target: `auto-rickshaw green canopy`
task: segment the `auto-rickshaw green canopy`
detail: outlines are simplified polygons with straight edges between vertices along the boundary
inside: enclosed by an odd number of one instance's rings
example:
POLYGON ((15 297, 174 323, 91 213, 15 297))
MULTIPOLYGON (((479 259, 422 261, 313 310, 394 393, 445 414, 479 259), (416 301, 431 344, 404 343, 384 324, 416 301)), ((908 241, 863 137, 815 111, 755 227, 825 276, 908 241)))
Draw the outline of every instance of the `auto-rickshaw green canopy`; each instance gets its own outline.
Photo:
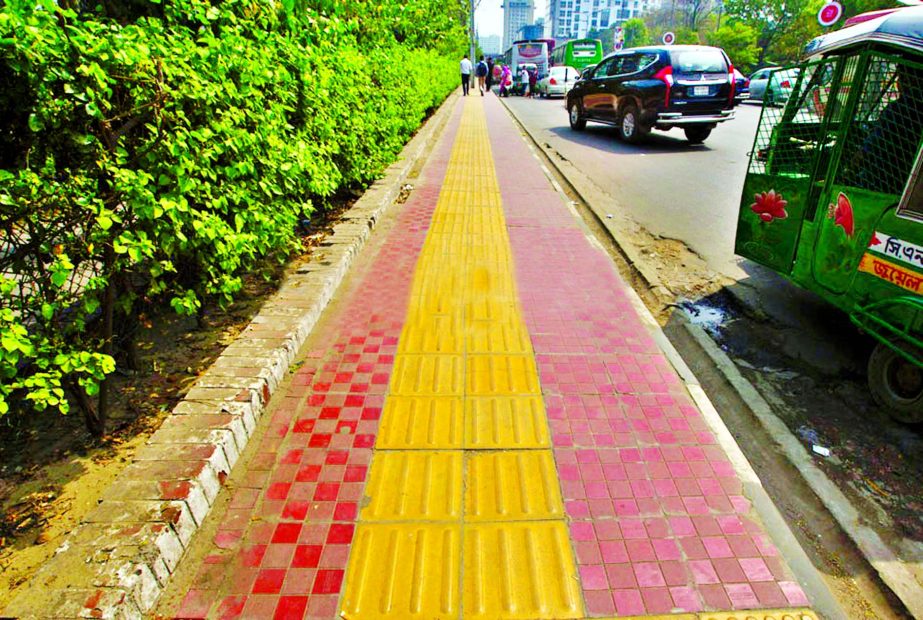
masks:
POLYGON ((764 105, 741 198, 735 252, 770 268, 848 313, 853 322, 878 342, 869 362, 869 384, 873 395, 893 416, 907 422, 923 422, 923 187, 921 171, 923 136, 923 6, 901 8, 817 38, 807 44, 805 61, 785 71, 799 75, 783 108, 764 105))

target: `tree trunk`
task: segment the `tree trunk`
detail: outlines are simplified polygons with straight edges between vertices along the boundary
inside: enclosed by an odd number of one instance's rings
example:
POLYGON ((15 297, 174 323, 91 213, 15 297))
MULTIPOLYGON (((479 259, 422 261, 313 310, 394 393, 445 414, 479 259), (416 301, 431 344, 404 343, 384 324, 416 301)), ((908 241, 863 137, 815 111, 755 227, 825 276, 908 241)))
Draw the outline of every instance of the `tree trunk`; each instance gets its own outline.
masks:
MULTIPOLYGON (((103 326, 102 333, 103 341, 102 354, 113 356, 113 320, 116 297, 116 286, 111 277, 106 289, 103 304, 103 326)), ((92 426, 88 417, 88 428, 95 436, 100 437, 105 433, 105 428, 108 417, 110 402, 111 377, 108 376, 101 381, 95 419, 92 426)), ((111 265, 112 261, 107 259, 107 263, 111 265)))

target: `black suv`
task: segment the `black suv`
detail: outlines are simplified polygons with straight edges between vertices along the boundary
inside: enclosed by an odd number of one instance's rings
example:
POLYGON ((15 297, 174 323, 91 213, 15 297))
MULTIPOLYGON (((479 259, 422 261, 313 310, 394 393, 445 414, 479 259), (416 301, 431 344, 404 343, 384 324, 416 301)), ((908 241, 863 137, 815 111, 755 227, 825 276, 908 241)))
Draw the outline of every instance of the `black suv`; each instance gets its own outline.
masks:
POLYGON ((682 126, 690 143, 700 143, 706 139, 716 124, 734 118, 735 84, 732 64, 722 49, 713 47, 678 45, 672 46, 633 48, 612 54, 604 58, 589 75, 583 76, 567 94, 566 104, 572 130, 583 130, 588 120, 615 125, 624 141, 635 143, 642 139, 651 129, 668 130, 677 126, 682 126))

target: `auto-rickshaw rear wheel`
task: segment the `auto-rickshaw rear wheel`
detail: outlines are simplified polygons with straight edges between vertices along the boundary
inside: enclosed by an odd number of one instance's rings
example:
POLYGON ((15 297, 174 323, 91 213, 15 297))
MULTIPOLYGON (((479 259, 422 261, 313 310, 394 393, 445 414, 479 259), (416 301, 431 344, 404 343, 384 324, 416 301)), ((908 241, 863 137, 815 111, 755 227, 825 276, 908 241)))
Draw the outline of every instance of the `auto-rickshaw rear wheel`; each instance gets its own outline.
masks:
MULTIPOLYGON (((871 393, 876 401, 887 410, 891 417, 901 422, 911 424, 923 423, 923 369, 910 362, 886 345, 879 343, 870 356, 868 366, 868 381, 871 393)), ((895 345, 913 355, 920 356, 920 352, 914 350, 910 344, 905 342, 897 342, 895 345)))

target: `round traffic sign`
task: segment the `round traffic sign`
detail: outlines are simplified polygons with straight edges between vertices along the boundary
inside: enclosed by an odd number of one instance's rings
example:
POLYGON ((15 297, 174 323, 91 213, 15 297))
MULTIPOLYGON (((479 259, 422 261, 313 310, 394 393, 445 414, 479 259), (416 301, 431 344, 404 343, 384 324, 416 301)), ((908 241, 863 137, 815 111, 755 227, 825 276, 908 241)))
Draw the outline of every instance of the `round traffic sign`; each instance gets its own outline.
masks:
POLYGON ((822 26, 827 27, 831 26, 837 22, 843 16, 843 6, 837 0, 831 0, 819 10, 817 17, 818 21, 822 26))
POLYGON ((662 40, 665 45, 672 45, 675 40, 675 36, 673 32, 667 32, 663 34, 662 40))

